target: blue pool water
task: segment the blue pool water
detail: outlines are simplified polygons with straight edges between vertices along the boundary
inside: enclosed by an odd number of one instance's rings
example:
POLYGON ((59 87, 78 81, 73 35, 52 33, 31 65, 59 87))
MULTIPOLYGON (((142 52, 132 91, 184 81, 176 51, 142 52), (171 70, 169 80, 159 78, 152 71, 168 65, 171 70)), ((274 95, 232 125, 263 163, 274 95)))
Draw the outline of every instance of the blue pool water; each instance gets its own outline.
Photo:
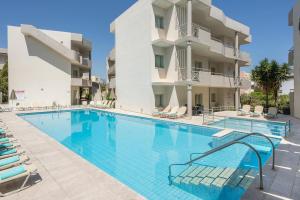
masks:
POLYGON ((211 123, 210 124, 211 126, 223 128, 228 128, 242 131, 253 132, 258 132, 258 133, 274 135, 279 136, 284 136, 286 131, 288 134, 289 128, 288 124, 281 122, 274 122, 258 120, 254 120, 235 118, 227 118, 211 123))
MULTIPOLYGON (((238 137, 243 133, 236 132, 226 137, 224 141, 220 140, 217 141, 211 136, 221 129, 181 124, 116 114, 101 111, 91 110, 72 110, 74 111, 50 112, 31 114, 22 114, 20 116, 68 148, 93 164, 99 168, 127 185, 142 195, 149 199, 161 199, 165 200, 184 199, 203 199, 207 200, 226 199, 239 199, 246 190, 239 187, 235 188, 225 188, 201 187, 191 190, 184 189, 174 185, 170 186, 168 180, 168 168, 170 164, 187 162, 190 158, 190 153, 199 153, 207 151, 225 142, 238 137)), ((245 147, 239 145, 235 145, 221 151, 202 160, 198 163, 206 166, 240 168, 248 168, 257 169, 257 161, 253 153, 245 147)), ((249 142, 264 147, 271 147, 268 143, 262 139, 257 137, 245 139, 249 142)), ((270 156, 269 152, 265 152, 261 154, 264 164, 270 156)), ((280 141, 274 140, 277 145, 280 141)))

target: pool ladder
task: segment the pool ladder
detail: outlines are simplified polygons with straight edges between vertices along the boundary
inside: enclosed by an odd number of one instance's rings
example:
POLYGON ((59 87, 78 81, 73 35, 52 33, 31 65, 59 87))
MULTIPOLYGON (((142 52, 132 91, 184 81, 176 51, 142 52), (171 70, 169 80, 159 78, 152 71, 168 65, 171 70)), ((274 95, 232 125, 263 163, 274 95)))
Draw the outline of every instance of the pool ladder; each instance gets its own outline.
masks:
POLYGON ((175 164, 171 164, 169 167, 169 174, 168 178, 169 180, 169 184, 172 185, 173 183, 172 178, 174 178, 174 176, 172 176, 172 168, 175 166, 180 166, 191 165, 196 161, 197 161, 214 153, 233 145, 237 144, 241 144, 246 146, 252 150, 255 153, 258 160, 259 168, 259 180, 260 184, 259 188, 263 191, 263 182, 262 165, 262 161, 261 157, 256 149, 251 145, 245 142, 241 141, 239 140, 241 140, 254 135, 260 136, 265 138, 269 141, 272 146, 272 169, 275 170, 275 146, 271 139, 267 136, 263 134, 259 133, 251 133, 244 136, 238 138, 232 141, 215 148, 204 153, 194 153, 190 154, 190 161, 186 162, 187 163, 175 164), (192 160, 192 156, 196 154, 200 154, 202 155, 197 157, 193 159, 192 160))

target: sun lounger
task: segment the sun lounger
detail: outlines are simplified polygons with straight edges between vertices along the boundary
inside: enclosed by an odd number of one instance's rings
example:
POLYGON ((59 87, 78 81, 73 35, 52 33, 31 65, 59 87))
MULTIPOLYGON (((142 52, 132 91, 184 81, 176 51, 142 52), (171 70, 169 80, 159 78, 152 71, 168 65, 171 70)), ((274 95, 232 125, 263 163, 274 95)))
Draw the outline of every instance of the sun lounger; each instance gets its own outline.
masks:
POLYGON ((12 156, 21 155, 25 153, 25 151, 18 148, 13 148, 11 149, 4 149, 0 150, 0 159, 2 159, 7 158, 12 156))
POLYGON ((173 115, 177 113, 179 108, 180 107, 176 106, 172 108, 170 112, 166 113, 160 115, 160 117, 165 118, 169 116, 169 115, 173 115))
POLYGON ((17 155, 13 156, 6 158, 0 160, 0 171, 3 170, 13 167, 17 166, 26 162, 30 160, 29 159, 26 155, 17 155))
POLYGON ((0 138, 0 144, 7 143, 12 143, 18 141, 16 139, 11 137, 10 138, 6 137, 2 137, 4 138, 0 138))
POLYGON ((262 115, 263 115, 263 110, 264 110, 263 106, 255 106, 254 112, 252 112, 250 113, 252 117, 258 117, 262 115))
POLYGON ((20 188, 11 192, 5 193, 0 193, 0 196, 4 197, 14 193, 16 193, 29 187, 30 187, 30 185, 26 186, 26 184, 28 181, 30 176, 36 174, 37 172, 37 168, 33 165, 26 165, 22 164, 22 165, 11 168, 1 171, 0 172, 0 188, 4 183, 8 183, 8 182, 17 180, 21 178, 25 178, 20 188))
POLYGON ((95 102, 94 101, 90 101, 89 104, 91 106, 95 106, 95 102))
POLYGON ((152 116, 159 116, 167 113, 170 112, 171 108, 171 106, 169 105, 161 111, 157 111, 152 113, 152 116))
POLYGON ((173 114, 175 113, 169 114, 167 116, 168 118, 173 119, 179 118, 183 117, 186 113, 187 109, 186 106, 182 106, 184 107, 180 107, 177 112, 178 113, 173 114))
POLYGON ((0 150, 5 149, 11 149, 15 148, 20 147, 20 144, 16 143, 12 143, 8 142, 10 143, 4 143, 0 144, 0 150))
POLYGON ((276 118, 278 113, 278 109, 275 107, 271 107, 268 109, 268 113, 266 114, 265 115, 266 118, 276 118))
POLYGON ((249 105, 243 105, 242 109, 241 109, 237 112, 239 113, 237 114, 242 116, 250 114, 250 112, 251 106, 249 105))

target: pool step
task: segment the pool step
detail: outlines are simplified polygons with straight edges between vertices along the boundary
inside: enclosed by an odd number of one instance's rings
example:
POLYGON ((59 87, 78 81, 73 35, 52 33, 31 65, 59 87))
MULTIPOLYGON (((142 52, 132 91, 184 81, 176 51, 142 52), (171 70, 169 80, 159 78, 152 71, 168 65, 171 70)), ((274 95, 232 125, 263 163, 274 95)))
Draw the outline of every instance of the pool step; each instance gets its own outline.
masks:
POLYGON ((188 168, 181 172, 178 176, 173 179, 173 183, 178 186, 182 185, 199 186, 203 185, 206 186, 212 186, 220 188, 225 186, 234 187, 241 187, 247 189, 254 180, 256 175, 256 171, 251 169, 246 169, 236 168, 238 169, 230 168, 226 168, 206 166, 189 166, 188 168))

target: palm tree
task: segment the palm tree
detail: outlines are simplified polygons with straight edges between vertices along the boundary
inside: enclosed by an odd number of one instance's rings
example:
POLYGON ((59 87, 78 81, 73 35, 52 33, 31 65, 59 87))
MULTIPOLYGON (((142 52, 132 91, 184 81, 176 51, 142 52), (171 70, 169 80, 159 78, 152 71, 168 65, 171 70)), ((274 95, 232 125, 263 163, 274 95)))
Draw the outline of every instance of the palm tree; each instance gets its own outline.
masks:
POLYGON ((270 64, 268 59, 266 58, 263 60, 262 60, 258 66, 257 65, 253 71, 252 69, 251 77, 252 81, 254 81, 257 85, 259 87, 265 92, 266 98, 266 107, 270 106, 269 105, 269 94, 272 87, 271 74, 271 64, 270 64))
POLYGON ((273 79, 272 93, 275 101, 275 105, 277 106, 278 98, 278 93, 281 87, 283 82, 288 81, 286 80, 290 79, 290 70, 288 64, 284 63, 284 64, 280 66, 276 61, 272 61, 271 64, 271 66, 274 76, 272 77, 273 79))
POLYGON ((274 97, 275 103, 277 106, 278 94, 279 90, 282 85, 282 83, 290 78, 290 72, 289 67, 286 63, 280 66, 274 59, 270 62, 266 57, 265 59, 261 61, 259 65, 255 67, 255 68, 252 72, 251 79, 256 83, 258 87, 262 88, 265 93, 266 97, 266 106, 268 109, 269 105, 269 94, 272 93, 274 97))

